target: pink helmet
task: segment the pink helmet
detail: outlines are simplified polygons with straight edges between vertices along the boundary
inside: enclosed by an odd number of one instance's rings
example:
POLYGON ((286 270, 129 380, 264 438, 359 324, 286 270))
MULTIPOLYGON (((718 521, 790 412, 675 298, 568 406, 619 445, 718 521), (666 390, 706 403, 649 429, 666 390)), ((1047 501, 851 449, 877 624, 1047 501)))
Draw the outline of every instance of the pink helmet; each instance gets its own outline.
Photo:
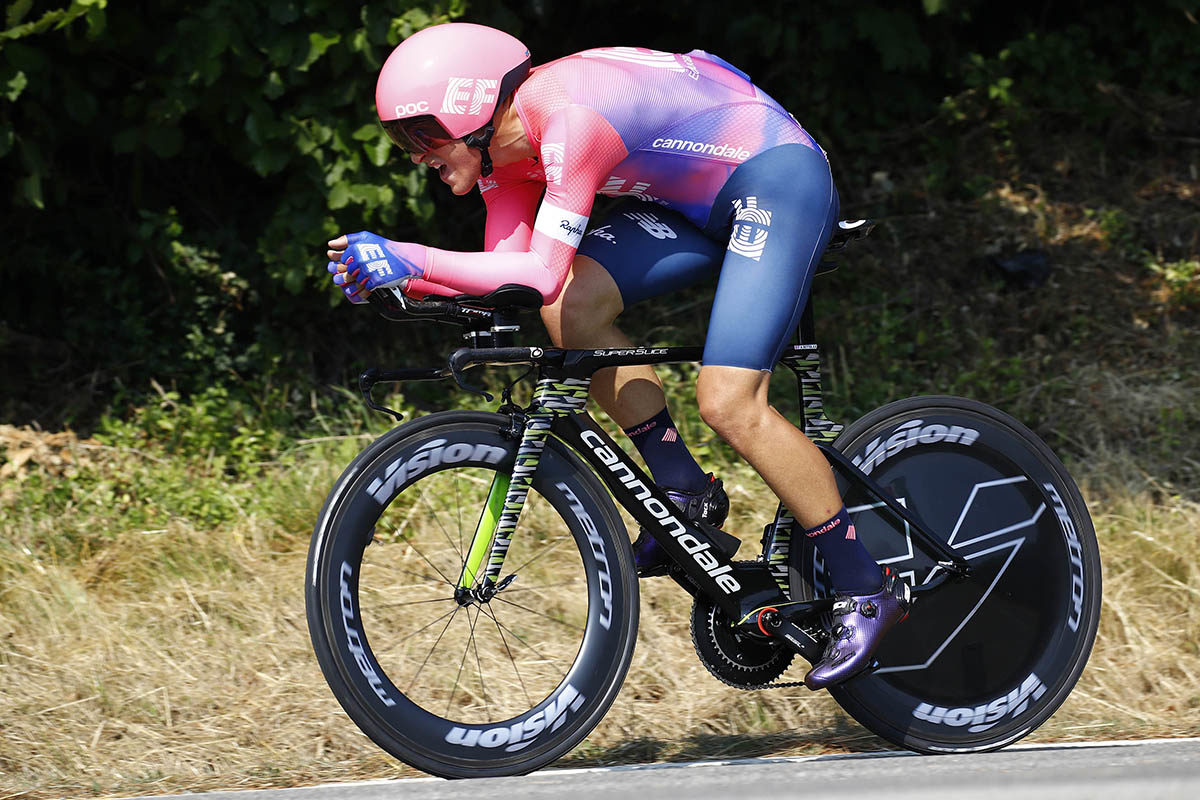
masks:
POLYGON ((485 168, 490 172, 490 159, 486 153, 491 131, 480 137, 469 136, 472 132, 490 126, 494 110, 526 77, 530 68, 530 52, 520 41, 508 34, 489 27, 467 23, 447 23, 424 29, 408 37, 395 48, 384 64, 377 80, 376 105, 381 122, 394 142, 410 153, 422 153, 460 137, 484 152, 485 168))

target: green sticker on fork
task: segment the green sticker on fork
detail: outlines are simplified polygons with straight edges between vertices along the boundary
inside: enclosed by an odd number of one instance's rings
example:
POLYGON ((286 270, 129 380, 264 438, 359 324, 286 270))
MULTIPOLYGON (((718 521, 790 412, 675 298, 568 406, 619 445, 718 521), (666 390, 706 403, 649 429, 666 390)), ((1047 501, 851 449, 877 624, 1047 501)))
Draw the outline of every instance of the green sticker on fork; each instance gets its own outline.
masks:
POLYGON ((497 523, 502 512, 510 481, 510 476, 498 471, 494 477, 484 509, 479 520, 463 570, 458 583, 459 588, 471 588, 480 572, 482 563, 490 550, 497 523))

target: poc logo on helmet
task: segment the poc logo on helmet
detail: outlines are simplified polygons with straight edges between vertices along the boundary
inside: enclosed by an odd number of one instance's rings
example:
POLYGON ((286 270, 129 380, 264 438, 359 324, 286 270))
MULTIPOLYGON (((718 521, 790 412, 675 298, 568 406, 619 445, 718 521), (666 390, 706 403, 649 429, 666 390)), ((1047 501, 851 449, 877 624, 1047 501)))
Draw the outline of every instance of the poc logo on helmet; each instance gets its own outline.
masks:
POLYGON ((466 114, 476 115, 481 112, 485 103, 494 103, 497 98, 498 81, 493 79, 464 78, 450 77, 441 109, 441 113, 466 114))
POLYGON ((424 101, 404 104, 397 104, 394 111, 396 118, 400 118, 429 112, 429 107, 428 103, 424 101))

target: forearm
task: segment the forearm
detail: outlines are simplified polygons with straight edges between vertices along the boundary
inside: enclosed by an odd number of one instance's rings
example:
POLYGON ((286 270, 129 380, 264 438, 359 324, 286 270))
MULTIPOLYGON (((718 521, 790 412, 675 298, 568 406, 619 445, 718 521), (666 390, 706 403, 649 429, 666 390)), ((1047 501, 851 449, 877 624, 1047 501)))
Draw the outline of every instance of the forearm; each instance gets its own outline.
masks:
POLYGON ((560 290, 565 275, 556 275, 537 252, 460 252, 428 248, 424 280, 452 287, 466 294, 483 295, 507 284, 519 284, 529 286, 539 291, 546 303, 552 302, 560 290))

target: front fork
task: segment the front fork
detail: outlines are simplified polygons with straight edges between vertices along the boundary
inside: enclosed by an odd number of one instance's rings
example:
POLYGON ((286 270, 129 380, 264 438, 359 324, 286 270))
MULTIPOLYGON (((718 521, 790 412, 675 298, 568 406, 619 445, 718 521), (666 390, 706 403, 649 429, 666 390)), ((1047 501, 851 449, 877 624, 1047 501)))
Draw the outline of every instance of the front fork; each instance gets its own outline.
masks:
POLYGON ((490 489, 486 506, 480 519, 458 581, 458 589, 464 592, 474 589, 487 590, 498 583, 508 550, 554 420, 558 416, 583 410, 587 403, 590 379, 557 379, 543 378, 538 381, 525 422, 511 476, 497 471, 490 489))

